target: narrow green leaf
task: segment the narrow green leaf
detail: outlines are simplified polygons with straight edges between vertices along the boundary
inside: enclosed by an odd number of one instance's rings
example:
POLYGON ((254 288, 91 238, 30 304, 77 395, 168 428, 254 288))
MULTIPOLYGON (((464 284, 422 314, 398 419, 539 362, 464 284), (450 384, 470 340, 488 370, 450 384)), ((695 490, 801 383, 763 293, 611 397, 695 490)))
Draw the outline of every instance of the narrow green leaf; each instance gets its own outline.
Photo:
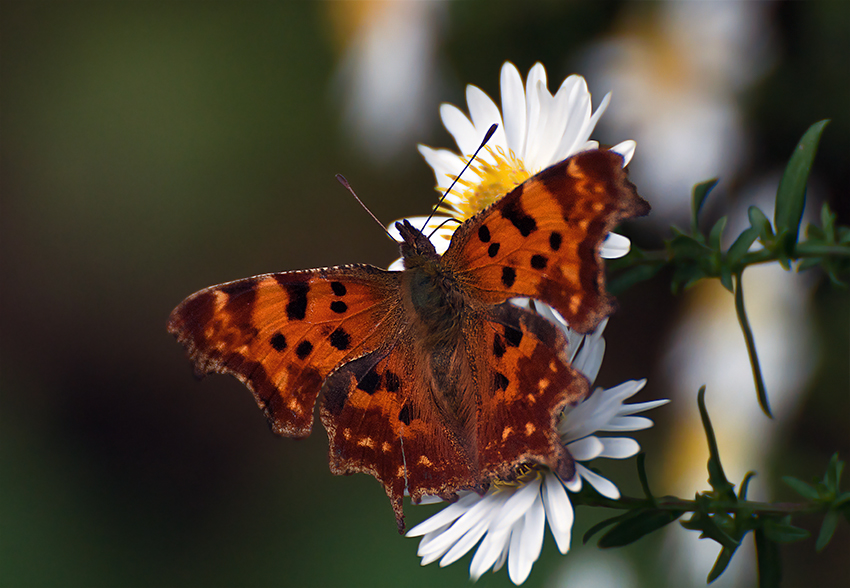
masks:
POLYGON ((835 510, 830 509, 826 512, 816 543, 816 551, 820 551, 825 548, 831 539, 837 526, 839 518, 839 513, 835 510))
POLYGON ((844 463, 838 459, 838 454, 834 453, 831 457, 824 479, 824 483, 829 490, 834 494, 837 493, 839 486, 839 482, 843 471, 844 463))
POLYGON ((604 520, 591 527, 583 536, 582 542, 585 544, 598 532, 603 529, 620 521, 633 517, 637 511, 627 511, 626 513, 604 520))
POLYGON ((702 422, 706 435, 709 452, 708 469, 710 486, 721 496, 726 496, 731 493, 734 500, 733 486, 726 477, 721 463, 715 435, 713 429, 705 404, 705 386, 702 386, 698 393, 698 406, 702 422))
POLYGON ((618 523, 599 540, 598 544, 599 548, 608 548, 625 546, 677 520, 686 511, 668 510, 653 510, 644 511, 635 516, 618 523))
POLYGON ((758 575, 758 584, 759 588, 779 588, 781 581, 781 558, 778 544, 772 541, 768 538, 763 530, 757 529, 754 534, 757 555, 758 575))
POLYGON ((832 505, 836 508, 841 507, 850 501, 850 492, 843 492, 833 501, 832 505))
POLYGON ((793 526, 790 522, 790 516, 786 516, 779 520, 773 518, 769 518, 764 521, 763 531, 768 539, 777 543, 789 543, 805 539, 811 536, 809 532, 801 528, 793 526))
POLYGON ((734 293, 734 287, 731 270, 728 264, 724 263, 720 269, 720 279, 721 285, 731 293, 734 293))
POLYGON ((749 227, 741 233, 730 247, 726 255, 726 261, 733 271, 740 269, 736 267, 741 258, 746 254, 759 235, 758 230, 753 227, 749 227))
POLYGON ((790 476, 783 476, 782 479, 784 483, 790 487, 796 492, 811 501, 819 499, 819 495, 816 489, 806 482, 790 476))
POLYGON ((725 570, 734 555, 735 550, 724 547, 721 551, 707 578, 707 583, 711 583, 719 577, 725 570))
POLYGON ((769 243, 775 236, 769 221, 762 211, 755 206, 750 206, 748 209, 748 217, 752 228, 756 229, 758 231, 759 237, 764 243, 769 243))
POLYGON ((728 221, 728 216, 724 216, 718 219, 712 228, 709 235, 708 244, 711 249, 715 251, 719 251, 721 247, 722 236, 728 221))
POLYGON ((749 484, 752 479, 756 476, 756 472, 748 471, 745 476, 741 483, 738 494, 738 499, 742 501, 746 500, 748 489, 749 484))
POLYGON ((680 235, 675 237, 667 242, 667 248, 673 259, 699 259, 707 256, 711 254, 711 249, 692 237, 685 235, 680 235))
POLYGON ((735 295, 735 306, 737 315, 744 337, 750 361, 759 404, 763 411, 768 417, 772 418, 767 394, 755 345, 754 336, 747 317, 744 303, 742 281, 742 275, 743 269, 736 274, 735 295))
POLYGON ((805 205, 806 187, 811 168, 822 132, 829 121, 823 120, 811 126, 805 133, 792 154, 779 185, 776 200, 774 221, 777 231, 788 229, 792 245, 796 245, 799 226, 805 205))
POLYGON ((698 225, 698 218, 704 203, 709 193, 718 184, 718 179, 712 179, 696 185, 693 187, 691 217, 691 233, 695 236, 700 235, 698 225))

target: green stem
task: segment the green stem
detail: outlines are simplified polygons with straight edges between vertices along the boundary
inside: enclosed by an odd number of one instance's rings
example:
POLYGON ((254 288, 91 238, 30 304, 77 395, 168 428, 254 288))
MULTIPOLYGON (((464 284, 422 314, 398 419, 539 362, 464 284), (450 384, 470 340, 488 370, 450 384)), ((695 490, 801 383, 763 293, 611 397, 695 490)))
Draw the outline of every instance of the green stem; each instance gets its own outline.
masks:
MULTIPOLYGON (((674 497, 664 497, 653 500, 624 496, 617 500, 613 500, 600 496, 586 496, 581 494, 569 496, 574 505, 601 507, 624 510, 631 510, 637 507, 652 508, 660 510, 695 512, 701 508, 696 501, 681 499, 674 497)), ((770 503, 751 501, 719 501, 711 503, 708 513, 756 513, 762 515, 775 515, 782 516, 792 514, 801 514, 814 513, 823 511, 823 505, 807 503, 770 503)))
POLYGON ((735 306, 740 326, 744 335, 746 345, 751 365, 759 403, 763 411, 768 417, 772 418, 767 393, 762 374, 756 350, 754 336, 747 317, 744 304, 742 278, 743 269, 735 274, 735 306))

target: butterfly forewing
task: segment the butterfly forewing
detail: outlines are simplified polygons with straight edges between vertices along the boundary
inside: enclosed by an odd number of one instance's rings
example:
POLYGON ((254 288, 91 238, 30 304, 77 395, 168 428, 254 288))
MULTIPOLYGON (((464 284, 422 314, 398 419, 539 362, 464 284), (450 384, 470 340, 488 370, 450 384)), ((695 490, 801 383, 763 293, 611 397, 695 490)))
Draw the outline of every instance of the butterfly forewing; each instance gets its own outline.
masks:
POLYGON ((443 259, 448 266, 455 268, 481 300, 494 305, 514 296, 526 296, 543 301, 557 309, 571 327, 581 332, 592 330, 613 309, 613 299, 604 291, 604 275, 599 253, 600 246, 607 233, 623 219, 646 214, 650 207, 638 195, 626 176, 621 155, 609 151, 593 150, 578 154, 537 174, 461 226, 455 233, 450 246, 443 259))
POLYGON ((362 264, 313 270, 263 275, 211 287, 193 294, 172 312, 167 328, 185 346, 199 373, 231 373, 248 385, 276 433, 303 438, 311 432, 314 405, 324 380, 336 366, 383 346, 394 332, 399 300, 397 274, 362 264))

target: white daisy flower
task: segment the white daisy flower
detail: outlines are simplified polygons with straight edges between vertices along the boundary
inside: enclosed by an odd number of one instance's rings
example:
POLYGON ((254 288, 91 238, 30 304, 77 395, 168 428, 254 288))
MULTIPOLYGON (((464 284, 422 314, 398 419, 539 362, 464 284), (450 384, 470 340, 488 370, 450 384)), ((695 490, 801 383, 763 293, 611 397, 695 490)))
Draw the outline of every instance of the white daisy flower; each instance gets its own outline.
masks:
MULTIPOLYGON (((585 481, 604 497, 617 500, 621 495, 613 483, 579 463, 598 458, 625 459, 638 453, 640 446, 634 439, 623 437, 599 437, 594 433, 634 431, 652 427, 651 419, 632 415, 666 404, 667 400, 628 404, 622 403, 643 388, 645 380, 625 382, 611 389, 597 389, 579 405, 566 407, 558 427, 564 444, 576 462, 576 475, 566 482, 547 468, 531 464, 519 481, 509 483, 495 482, 483 496, 467 491, 459 493, 459 500, 413 528, 407 533, 408 537, 422 536, 417 553, 423 566, 438 560, 443 567, 455 562, 479 544, 470 566, 470 578, 476 580, 489 569, 498 570, 507 562, 509 578, 518 585, 526 580, 541 551, 546 521, 562 555, 569 551, 574 513, 567 491, 578 492, 585 481)), ((571 331, 546 306, 536 305, 536 310, 556 322, 566 333, 572 349, 577 349, 571 364, 592 381, 598 372, 606 346, 602 337, 605 321, 591 334, 583 336, 571 331)), ((527 305, 528 301, 518 300, 516 304, 527 305)))
MULTIPOLYGON (((433 217, 425 227, 426 217, 407 218, 416 227, 431 230, 441 227, 432 237, 438 253, 444 253, 457 224, 447 219, 464 221, 536 173, 581 151, 598 148, 598 142, 589 140, 590 135, 610 100, 610 92, 593 113, 591 109, 591 99, 584 77, 573 75, 566 78, 554 96, 548 91, 545 68, 539 63, 532 66, 524 86, 517 68, 507 61, 501 71, 501 92, 502 110, 477 86, 467 85, 468 118, 458 107, 448 104, 441 105, 441 117, 446 128, 456 141, 461 154, 420 145, 418 149, 434 171, 437 183, 436 190, 442 195, 457 177, 491 125, 499 124, 495 134, 449 193, 437 212, 443 215, 433 217)), ((621 257, 629 251, 630 242, 625 237, 611 233, 606 239, 600 252, 603 258, 621 257)), ((636 146, 635 141, 624 141, 611 149, 624 157, 624 165, 631 160, 636 146)), ((401 240, 393 222, 388 230, 397 241, 401 240)), ((399 259, 389 269, 402 269, 399 259)))

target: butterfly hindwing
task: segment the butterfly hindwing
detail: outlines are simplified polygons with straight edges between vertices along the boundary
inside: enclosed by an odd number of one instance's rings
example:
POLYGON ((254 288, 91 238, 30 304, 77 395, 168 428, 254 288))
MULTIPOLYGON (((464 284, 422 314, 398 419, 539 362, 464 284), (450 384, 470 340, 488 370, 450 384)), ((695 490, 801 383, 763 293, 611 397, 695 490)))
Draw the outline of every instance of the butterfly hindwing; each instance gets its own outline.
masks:
POLYGON ((482 469, 490 476, 510 478, 517 464, 535 462, 550 467, 566 480, 572 478, 574 465, 562 444, 556 426, 561 413, 568 404, 574 404, 585 398, 589 391, 589 380, 569 365, 569 350, 566 338, 559 329, 536 313, 505 303, 491 309, 483 330, 484 341, 474 347, 473 363, 480 375, 480 388, 482 392, 478 424, 478 460, 482 469))
POLYGON ((393 334, 399 301, 398 275, 365 264, 312 270, 261 275, 204 289, 184 300, 169 316, 168 329, 185 346, 199 373, 231 373, 249 387, 276 433, 293 437, 306 437, 312 429, 313 407, 325 378, 339 364, 374 350, 393 334))
POLYGON ((443 260, 470 284, 470 291, 483 301, 496 304, 516 296, 526 296, 545 302, 557 310, 571 327, 581 332, 588 332, 613 310, 613 299, 604 290, 604 275, 598 249, 606 234, 625 218, 647 214, 649 207, 626 177, 622 156, 612 151, 592 150, 578 154, 535 175, 459 227, 443 260))
POLYGON ((480 474, 468 449, 459 437, 458 428, 446 415, 441 415, 434 405, 432 391, 428 389, 427 359, 416 347, 416 341, 410 336, 399 338, 391 349, 379 350, 342 366, 328 378, 323 389, 321 417, 329 437, 329 457, 331 471, 336 474, 370 473, 382 484, 391 500, 399 528, 403 529, 402 499, 406 489, 416 502, 425 494, 454 498, 454 492, 461 488, 480 488, 480 474))

